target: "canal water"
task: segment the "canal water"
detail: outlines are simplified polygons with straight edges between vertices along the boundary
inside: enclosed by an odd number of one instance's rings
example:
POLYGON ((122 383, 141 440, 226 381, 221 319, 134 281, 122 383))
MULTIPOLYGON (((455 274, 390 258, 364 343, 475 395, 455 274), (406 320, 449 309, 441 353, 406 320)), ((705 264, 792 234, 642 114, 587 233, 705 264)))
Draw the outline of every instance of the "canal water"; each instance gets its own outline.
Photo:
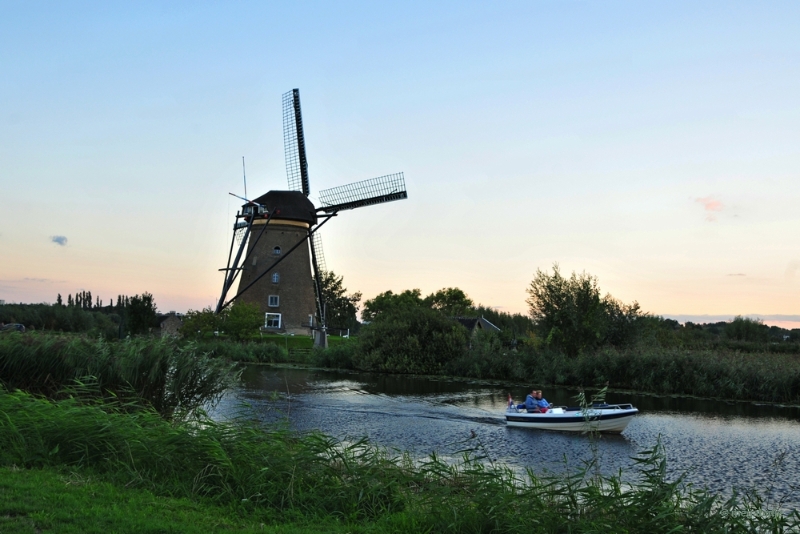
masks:
MULTIPOLYGON (((467 448, 477 448, 490 458, 518 469, 529 468, 538 473, 556 473, 578 468, 585 462, 596 457, 601 471, 609 475, 632 465, 631 457, 661 441, 665 447, 670 475, 686 474, 686 481, 728 495, 733 489, 759 488, 772 502, 784 508, 800 508, 800 408, 738 402, 734 403, 679 397, 660 397, 610 392, 606 400, 610 403, 631 403, 641 410, 621 435, 603 435, 593 443, 587 435, 506 427, 504 417, 508 394, 521 403, 529 387, 498 383, 250 365, 244 373, 241 386, 229 393, 214 411, 214 417, 247 416, 265 422, 286 421, 297 431, 317 430, 346 441, 366 437, 373 443, 423 456, 435 451, 447 457, 467 448)), ((575 405, 576 390, 552 387, 543 389, 545 398, 556 405, 575 405)))

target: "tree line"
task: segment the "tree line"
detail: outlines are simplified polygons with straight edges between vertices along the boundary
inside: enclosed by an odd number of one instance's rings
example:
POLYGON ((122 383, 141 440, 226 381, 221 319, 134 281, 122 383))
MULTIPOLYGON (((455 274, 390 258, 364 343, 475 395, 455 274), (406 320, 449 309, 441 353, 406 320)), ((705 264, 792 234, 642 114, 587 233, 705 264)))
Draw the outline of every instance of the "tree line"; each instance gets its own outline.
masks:
POLYGON ((8 304, 0 305, 0 323, 21 323, 28 329, 72 333, 85 333, 110 339, 132 335, 146 334, 153 328, 158 327, 158 311, 153 295, 147 292, 131 296, 118 295, 115 304, 113 299, 105 307, 99 296, 93 298, 91 291, 80 291, 73 296, 69 294, 65 305, 59 293, 54 304, 41 303, 37 304, 8 304))

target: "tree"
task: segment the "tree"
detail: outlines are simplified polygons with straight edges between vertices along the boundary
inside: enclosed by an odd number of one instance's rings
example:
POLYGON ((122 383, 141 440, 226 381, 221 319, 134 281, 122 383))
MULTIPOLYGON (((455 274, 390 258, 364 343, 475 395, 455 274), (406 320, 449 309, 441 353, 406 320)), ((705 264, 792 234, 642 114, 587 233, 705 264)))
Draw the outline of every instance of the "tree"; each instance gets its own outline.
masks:
POLYGON ((469 333, 462 325, 436 311, 420 305, 406 305, 384 310, 377 314, 373 322, 363 328, 359 338, 357 365, 360 369, 388 372, 435 374, 441 372, 448 363, 464 355, 467 349, 469 333))
MULTIPOLYGON (((215 314, 211 308, 207 307, 200 311, 189 310, 184 318, 183 323, 180 329, 180 333, 185 337, 202 337, 207 334, 217 331, 221 328, 222 320, 222 316, 215 314)), ((118 297, 118 302, 122 301, 118 297)))
POLYGON ((128 326, 129 332, 134 335, 147 333, 151 327, 156 326, 157 320, 157 308, 152 294, 146 292, 139 295, 135 295, 130 298, 130 303, 127 310, 128 326))
POLYGON ((596 277, 583 273, 577 276, 574 271, 569 279, 562 277, 558 264, 554 264, 552 276, 538 269, 527 291, 530 297, 526 300, 530 309, 530 314, 546 344, 561 347, 568 355, 576 355, 582 350, 594 348, 604 341, 606 321, 605 307, 601 298, 596 277))
POLYGON ((60 292, 57 296, 57 300, 56 303, 58 306, 62 306, 63 304, 62 298, 60 294, 60 292))
POLYGON ((242 302, 236 302, 234 305, 224 311, 223 326, 225 333, 236 339, 242 339, 254 334, 258 333, 259 327, 264 325, 264 317, 258 305, 242 302))
POLYGON ((409 308, 418 308, 423 306, 423 300, 419 289, 406 290, 399 294, 395 294, 390 290, 380 294, 364 303, 364 308, 362 312, 362 320, 369 322, 374 321, 382 314, 397 310, 409 308))
POLYGON ((357 330, 359 326, 357 316, 358 306, 363 294, 359 292, 348 294, 343 284, 343 276, 338 276, 332 271, 320 271, 320 289, 325 307, 326 323, 329 328, 357 330))
POLYGON ((450 317, 468 315, 474 313, 474 303, 460 288, 444 288, 428 296, 423 300, 423 304, 432 309, 438 311, 444 315, 450 317))
POLYGON ((732 321, 724 326, 724 333, 726 337, 739 341, 756 342, 764 342, 768 340, 769 336, 769 327, 763 323, 760 319, 752 319, 747 317, 737 316, 732 321))

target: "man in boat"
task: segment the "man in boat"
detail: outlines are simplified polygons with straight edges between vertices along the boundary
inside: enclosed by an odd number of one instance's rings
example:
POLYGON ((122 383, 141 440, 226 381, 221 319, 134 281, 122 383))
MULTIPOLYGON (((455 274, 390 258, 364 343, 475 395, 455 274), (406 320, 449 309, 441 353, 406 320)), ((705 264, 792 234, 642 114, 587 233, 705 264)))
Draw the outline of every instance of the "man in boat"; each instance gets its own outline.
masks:
POLYGON ((537 413, 540 411, 538 401, 537 394, 537 390, 532 390, 530 394, 526 398, 524 406, 528 413, 537 413))

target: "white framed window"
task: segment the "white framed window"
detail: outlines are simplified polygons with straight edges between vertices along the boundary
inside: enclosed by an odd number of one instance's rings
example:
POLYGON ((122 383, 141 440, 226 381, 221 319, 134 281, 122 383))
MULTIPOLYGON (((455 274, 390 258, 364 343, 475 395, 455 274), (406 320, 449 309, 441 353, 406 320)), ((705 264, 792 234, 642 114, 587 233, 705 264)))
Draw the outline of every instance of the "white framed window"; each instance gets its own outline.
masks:
POLYGON ((276 255, 280 255, 281 253, 281 247, 279 246, 275 246, 273 249, 273 254, 276 255))
POLYGON ((281 313, 265 313, 265 328, 281 328, 281 313))
POLYGON ((280 274, 276 272, 271 275, 272 283, 275 284, 279 283, 280 279, 280 274))
POLYGON ((268 300, 268 306, 271 307, 278 307, 279 305, 279 296, 277 295, 269 295, 268 300))

